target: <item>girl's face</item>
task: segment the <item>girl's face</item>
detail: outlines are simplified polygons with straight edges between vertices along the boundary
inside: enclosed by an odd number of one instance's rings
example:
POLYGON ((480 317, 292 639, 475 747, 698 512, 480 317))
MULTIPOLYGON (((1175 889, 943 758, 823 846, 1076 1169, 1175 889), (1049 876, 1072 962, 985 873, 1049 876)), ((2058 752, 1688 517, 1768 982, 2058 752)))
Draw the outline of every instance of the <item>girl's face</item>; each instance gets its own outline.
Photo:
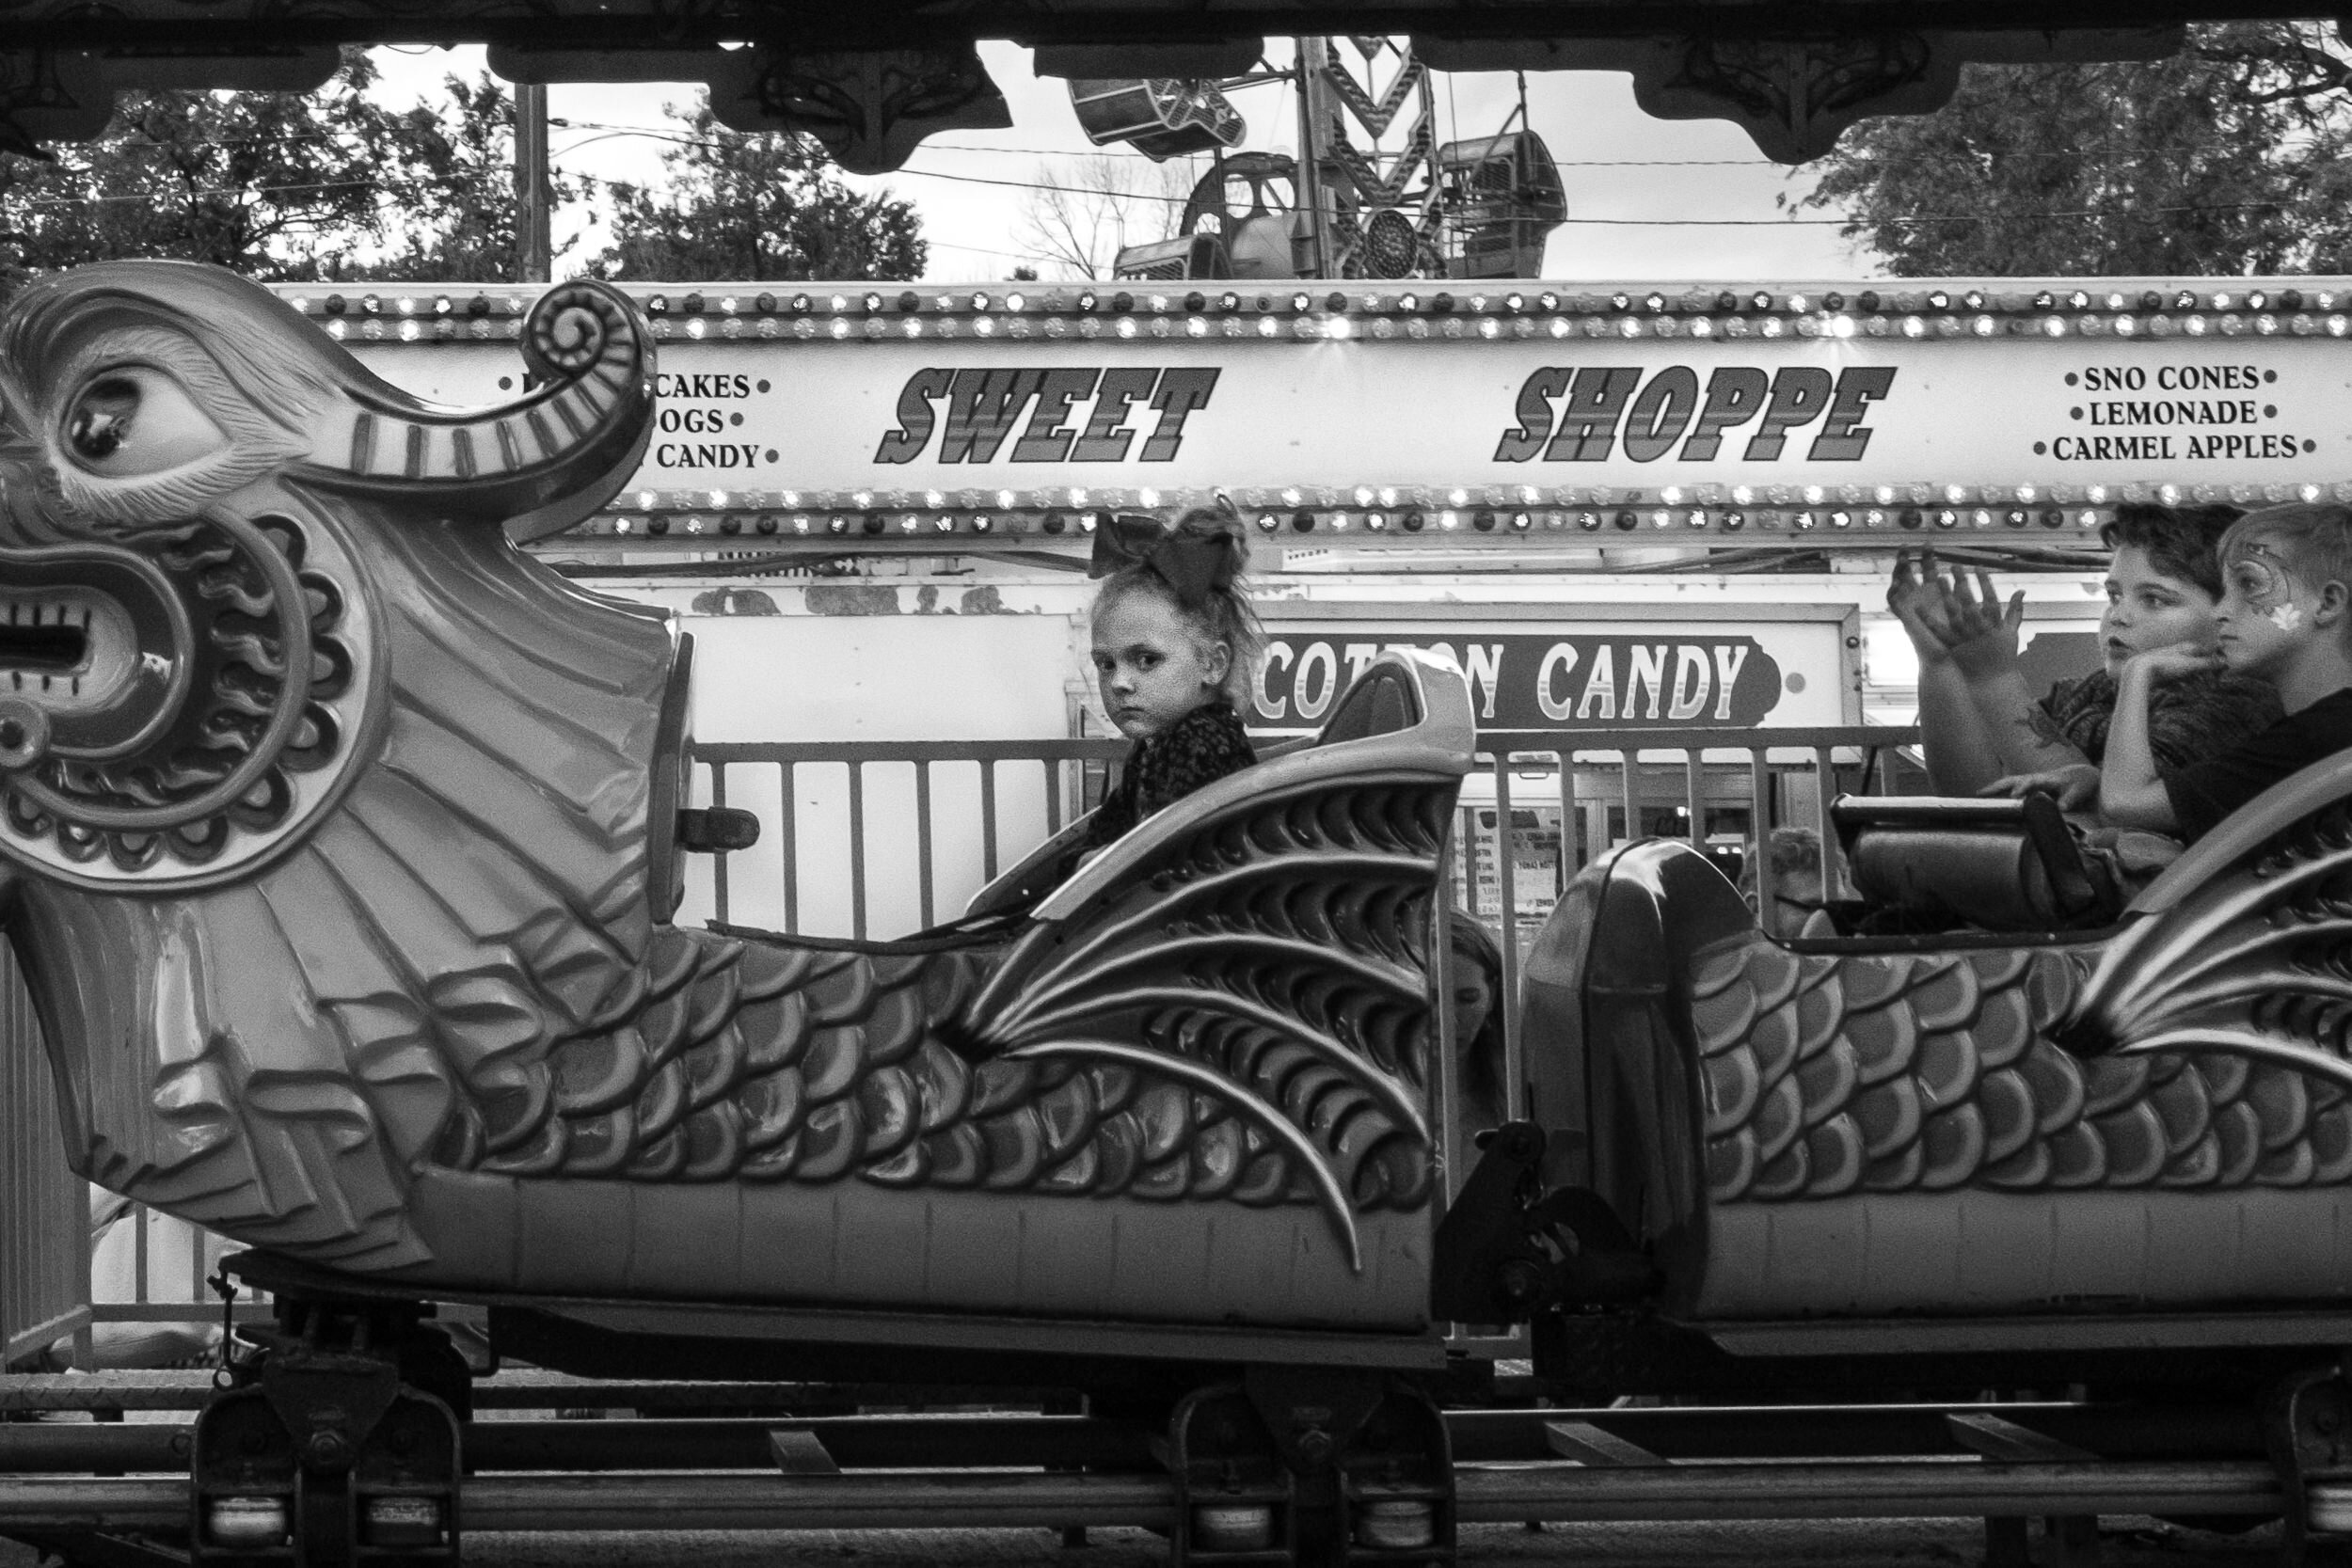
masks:
POLYGON ((2219 650, 2229 670, 2260 678, 2275 673, 2297 646, 2306 641, 2318 598, 2293 577, 2279 558, 2257 544, 2225 562, 2223 571, 2225 593, 2217 615, 2219 650))
POLYGON ((2206 650, 2216 645, 2217 602, 2194 582, 2159 572, 2144 548, 2127 545, 2117 549, 2105 582, 2107 603, 2101 624, 2101 647, 2107 673, 2119 675, 2124 663, 2137 653, 2186 641, 2206 650))
POLYGON ((1129 592, 1096 611, 1092 629, 1092 654, 1102 703, 1115 725, 1129 738, 1140 740, 1158 736, 1187 714, 1216 697, 1230 666, 1231 649, 1224 641, 1205 642, 1174 604, 1155 593, 1129 592))
POLYGON ((1452 952, 1454 989, 1453 1021, 1456 1049, 1466 1049, 1485 1027, 1496 1001, 1486 968, 1480 956, 1456 945, 1452 952))

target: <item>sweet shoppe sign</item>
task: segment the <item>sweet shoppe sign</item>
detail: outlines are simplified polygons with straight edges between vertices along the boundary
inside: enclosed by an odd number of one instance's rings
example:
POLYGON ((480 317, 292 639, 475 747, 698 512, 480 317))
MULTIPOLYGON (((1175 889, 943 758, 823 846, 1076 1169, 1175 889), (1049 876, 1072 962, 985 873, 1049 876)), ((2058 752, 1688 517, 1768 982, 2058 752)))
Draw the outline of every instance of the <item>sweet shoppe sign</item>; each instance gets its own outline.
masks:
MULTIPOLYGON (((1872 293, 1831 287, 1663 293, 1438 293, 1392 285, 1359 293, 877 291, 870 295, 660 294, 657 429, 621 510, 781 512, 857 514, 865 532, 1038 531, 1055 511, 1180 505, 1221 489, 1279 528, 1470 533, 1478 508, 1504 509, 1484 528, 1741 531, 1987 527, 2096 529, 2095 508, 2161 492, 2245 502, 2352 486, 2352 293, 2180 280, 1872 293)), ((497 308, 472 338, 401 338, 412 324, 334 323, 383 373, 428 396, 463 404, 496 401, 516 368, 497 308)))

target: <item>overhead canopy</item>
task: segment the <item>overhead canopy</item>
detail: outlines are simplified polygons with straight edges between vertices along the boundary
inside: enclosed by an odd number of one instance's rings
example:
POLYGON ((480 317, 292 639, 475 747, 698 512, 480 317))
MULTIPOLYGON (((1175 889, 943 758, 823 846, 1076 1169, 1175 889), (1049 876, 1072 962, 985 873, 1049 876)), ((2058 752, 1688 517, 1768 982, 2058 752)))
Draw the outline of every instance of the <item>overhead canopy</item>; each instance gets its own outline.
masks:
POLYGON ((2273 1, 2181 0, 1855 0, 1835 7, 1778 0, 1730 7, 1652 0, 1549 0, 1501 7, 1471 0, 1313 0, 1301 6, 1206 8, 1186 0, 972 0, 952 8, 886 0, 852 5, 719 0, 686 8, 665 0, 533 0, 528 8, 483 6, 480 0, 349 0, 291 10, 277 0, 225 0, 199 8, 181 0, 40 0, 0 18, 0 143, 17 150, 98 133, 119 88, 182 86, 304 91, 326 80, 341 44, 487 42, 497 72, 519 82, 664 80, 707 82, 720 119, 740 129, 798 129, 817 135, 847 168, 867 173, 895 168, 931 132, 1009 124, 1007 109, 973 48, 977 40, 1005 39, 1036 48, 1041 73, 1073 77, 1212 78, 1248 71, 1269 36, 1371 34, 1409 37, 1433 70, 1579 69, 1631 71, 1644 108, 1664 118, 1725 118, 1743 125, 1769 155, 1793 162, 1826 151, 1844 126, 1867 114, 1928 112, 1949 98, 1963 62, 2160 57, 2177 49, 2184 22, 2304 13, 2273 1))

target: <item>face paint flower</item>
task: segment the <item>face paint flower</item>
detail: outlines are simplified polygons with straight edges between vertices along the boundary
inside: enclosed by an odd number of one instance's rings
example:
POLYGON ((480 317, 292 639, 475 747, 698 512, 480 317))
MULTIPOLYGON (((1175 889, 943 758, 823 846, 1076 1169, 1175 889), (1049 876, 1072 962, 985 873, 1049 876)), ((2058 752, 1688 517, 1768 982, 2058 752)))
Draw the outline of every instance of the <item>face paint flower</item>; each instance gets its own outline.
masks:
POLYGON ((2265 613, 2265 617, 2282 632, 2294 632, 2302 622, 2302 608, 2292 601, 2272 606, 2265 613))

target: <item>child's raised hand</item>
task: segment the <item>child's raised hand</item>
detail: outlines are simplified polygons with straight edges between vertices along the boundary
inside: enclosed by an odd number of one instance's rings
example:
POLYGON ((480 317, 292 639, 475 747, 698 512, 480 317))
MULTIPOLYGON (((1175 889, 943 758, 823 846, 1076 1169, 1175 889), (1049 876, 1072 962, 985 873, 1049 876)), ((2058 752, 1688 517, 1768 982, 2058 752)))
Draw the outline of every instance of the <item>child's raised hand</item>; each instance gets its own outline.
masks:
POLYGON ((1979 796, 2022 799, 2030 794, 2053 795, 2062 811, 2092 810, 2096 806, 2101 779, 2099 768, 2085 762, 2042 771, 2005 776, 1979 789, 1979 796))
POLYGON ((1994 675, 2015 664, 2024 608, 2024 591, 2017 591, 2004 606, 1988 570, 1979 566, 1972 577, 1966 570, 1956 573, 1946 619, 1952 658, 1963 673, 1973 678, 1994 675))
POLYGON ((1921 555, 1907 549, 1899 552, 1890 578, 1887 600, 1888 609, 1903 626, 1923 665, 1948 657, 1953 641, 1950 612, 1951 594, 1931 547, 1921 555))

